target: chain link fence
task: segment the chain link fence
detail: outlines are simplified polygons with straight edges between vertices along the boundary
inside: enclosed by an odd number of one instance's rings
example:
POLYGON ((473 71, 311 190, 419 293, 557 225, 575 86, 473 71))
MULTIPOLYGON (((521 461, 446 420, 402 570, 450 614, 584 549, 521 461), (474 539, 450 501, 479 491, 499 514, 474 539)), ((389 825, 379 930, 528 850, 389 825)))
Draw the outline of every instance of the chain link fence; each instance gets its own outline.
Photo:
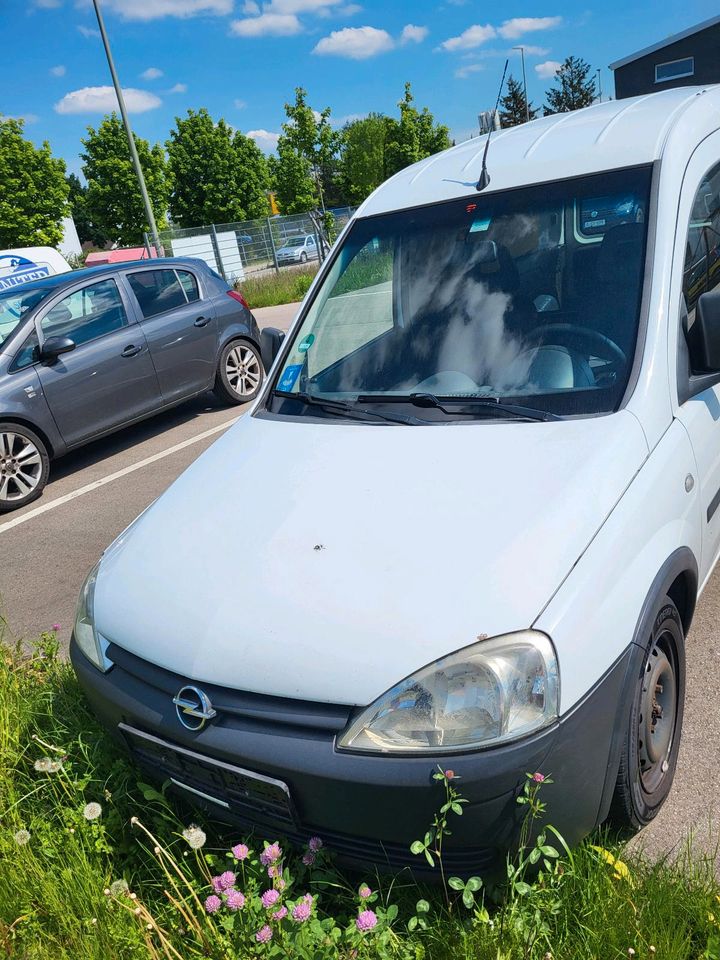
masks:
POLYGON ((332 242, 352 216, 354 208, 347 207, 331 210, 333 226, 329 237, 324 227, 322 216, 316 213, 307 213, 285 216, 280 215, 230 224, 214 224, 191 228, 172 228, 161 231, 159 237, 164 256, 184 256, 200 258, 230 283, 256 275, 280 271, 284 266, 323 262, 332 242))

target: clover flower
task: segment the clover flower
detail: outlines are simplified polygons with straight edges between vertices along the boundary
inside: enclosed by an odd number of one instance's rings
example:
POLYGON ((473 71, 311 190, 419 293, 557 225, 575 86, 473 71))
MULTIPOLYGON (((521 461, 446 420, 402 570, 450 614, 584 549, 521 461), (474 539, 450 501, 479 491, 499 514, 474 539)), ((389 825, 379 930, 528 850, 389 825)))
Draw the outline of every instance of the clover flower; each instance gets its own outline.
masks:
POLYGON ((274 864, 270 864, 267 868, 267 873, 268 877, 272 879, 276 879, 281 877, 281 869, 278 865, 274 864))
POLYGON ((236 880, 236 874, 231 871, 225 871, 220 875, 219 880, 223 890, 228 890, 235 886, 236 880))
POLYGON ((361 899, 368 899, 372 895, 372 891, 367 884, 363 883, 360 887, 358 892, 361 899))
POLYGON ((245 843, 241 843, 232 847, 231 851, 235 860, 240 861, 246 860, 250 852, 248 847, 245 843))
POLYGON ((206 835, 202 829, 196 825, 192 824, 190 827, 183 830, 183 836, 191 848, 195 850, 201 849, 204 845, 206 841, 206 835))
POLYGON ((307 902, 308 901, 304 899, 292 909, 292 918, 298 923, 302 923, 308 920, 312 911, 312 904, 307 902))
POLYGON ((214 894, 207 897, 204 903, 204 906, 207 913, 213 914, 219 910, 222 905, 222 900, 216 895, 214 894))
POLYGON ((274 885, 276 889, 281 891, 285 889, 286 883, 284 879, 279 875, 274 881, 274 885))
POLYGON ((532 780, 537 783, 543 783, 546 779, 545 775, 539 772, 535 772, 532 776, 532 780))
POLYGON ((448 780, 451 780, 455 778, 455 774, 453 770, 449 769, 444 771, 445 778, 448 780))
POLYGON ((280 898, 280 893, 274 889, 269 889, 262 894, 261 899, 262 904, 265 909, 269 909, 275 905, 280 898))
POLYGON ((309 851, 304 854, 302 859, 302 863, 307 866, 312 866, 315 862, 316 857, 314 852, 309 851))
POLYGON ((102 808, 100 804, 96 802, 90 802, 83 808, 83 816, 86 820, 91 821, 95 820, 101 816, 102 812, 102 808))
POLYGON ((270 926, 266 924, 255 933, 255 938, 258 943, 266 943, 270 941, 273 936, 273 932, 270 926))
POLYGON ((282 857, 282 851, 280 846, 276 841, 275 843, 268 845, 264 850, 260 857, 260 860, 264 867, 275 863, 277 861, 282 857))
POLYGON ((211 884, 216 895, 222 893, 224 888, 222 883, 222 879, 220 875, 218 875, 211 878, 211 884))
POLYGON ((20 829, 14 834, 14 838, 15 842, 18 846, 24 846, 29 842, 31 835, 29 831, 25 829, 20 829))
POLYGON ((273 919, 279 921, 283 920, 288 914, 288 910, 286 906, 281 907, 271 915, 273 919))
POLYGON ((314 853, 320 850, 323 846, 323 840, 319 837, 315 836, 311 837, 308 843, 309 849, 314 853))
POLYGON ((356 926, 359 932, 366 932, 374 928, 377 924, 377 917, 374 911, 370 910, 361 911, 356 919, 356 926))
POLYGON ((229 910, 238 910, 243 908, 245 904, 245 897, 243 893, 235 889, 229 889, 226 894, 226 905, 229 910))

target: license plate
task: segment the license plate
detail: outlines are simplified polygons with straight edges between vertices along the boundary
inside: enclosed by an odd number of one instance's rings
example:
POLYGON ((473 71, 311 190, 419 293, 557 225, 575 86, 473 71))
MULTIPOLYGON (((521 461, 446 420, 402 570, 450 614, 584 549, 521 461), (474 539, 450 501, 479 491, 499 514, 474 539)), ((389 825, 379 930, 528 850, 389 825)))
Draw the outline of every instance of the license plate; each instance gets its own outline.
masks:
POLYGON ((290 828, 295 827, 296 818, 288 786, 283 782, 207 756, 166 741, 120 722, 119 727, 136 762, 156 777, 161 776, 171 781, 175 787, 228 810, 238 817, 254 825, 273 825, 290 828))

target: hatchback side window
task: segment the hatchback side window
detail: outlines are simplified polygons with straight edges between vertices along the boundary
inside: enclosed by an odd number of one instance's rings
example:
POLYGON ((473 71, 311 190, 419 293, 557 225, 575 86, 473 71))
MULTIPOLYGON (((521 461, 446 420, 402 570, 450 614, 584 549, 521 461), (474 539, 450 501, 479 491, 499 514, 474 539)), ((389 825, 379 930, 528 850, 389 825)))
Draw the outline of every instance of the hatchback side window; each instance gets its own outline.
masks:
POLYGON ((200 299, 200 295, 197 280, 193 274, 187 271, 178 270, 176 273, 184 291, 188 302, 193 302, 200 299))
POLYGON ((106 279, 82 288, 68 295, 52 307, 41 320, 41 327, 44 340, 50 337, 58 336, 70 338, 78 345, 91 341, 128 325, 128 318, 117 286, 114 280, 106 279))
POLYGON ((697 301, 702 294, 713 289, 720 284, 720 164, 716 164, 704 178, 697 192, 693 203, 687 235, 683 282, 683 289, 688 315, 688 326, 693 324, 697 301))
POLYGON ((172 309, 182 306, 187 302, 183 286, 178 279, 174 270, 164 269, 162 270, 151 270, 128 274, 128 280, 140 306, 144 318, 148 319, 172 309))

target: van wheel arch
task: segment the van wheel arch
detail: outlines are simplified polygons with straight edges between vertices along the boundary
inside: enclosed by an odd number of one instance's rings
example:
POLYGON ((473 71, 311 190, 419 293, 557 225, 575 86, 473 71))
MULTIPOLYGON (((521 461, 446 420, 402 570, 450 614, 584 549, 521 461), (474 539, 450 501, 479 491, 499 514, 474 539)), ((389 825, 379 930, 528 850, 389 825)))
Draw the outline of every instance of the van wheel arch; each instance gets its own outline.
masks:
POLYGON ((638 674, 647 652, 647 638, 651 632, 657 608, 663 597, 670 597, 679 612, 685 638, 689 630, 696 605, 698 585, 698 566, 694 553, 687 547, 681 547, 674 551, 661 566, 645 599, 633 635, 615 721, 604 786, 597 821, 597 826, 606 821, 610 812, 631 712, 638 674))

